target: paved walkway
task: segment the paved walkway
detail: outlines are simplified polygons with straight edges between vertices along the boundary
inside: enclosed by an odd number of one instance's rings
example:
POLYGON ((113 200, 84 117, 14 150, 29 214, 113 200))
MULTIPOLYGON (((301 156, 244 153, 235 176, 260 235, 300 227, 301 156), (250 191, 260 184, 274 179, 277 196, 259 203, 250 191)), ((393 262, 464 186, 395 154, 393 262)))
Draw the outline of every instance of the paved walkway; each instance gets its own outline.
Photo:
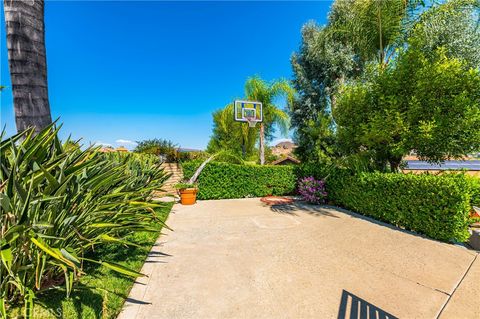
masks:
POLYGON ((192 206, 175 205, 168 223, 175 231, 159 238, 142 270, 149 278, 140 278, 134 286, 119 318, 358 318, 480 318, 480 258, 476 252, 460 247, 426 239, 338 209, 301 205, 267 207, 257 199, 235 200, 204 201, 192 206))

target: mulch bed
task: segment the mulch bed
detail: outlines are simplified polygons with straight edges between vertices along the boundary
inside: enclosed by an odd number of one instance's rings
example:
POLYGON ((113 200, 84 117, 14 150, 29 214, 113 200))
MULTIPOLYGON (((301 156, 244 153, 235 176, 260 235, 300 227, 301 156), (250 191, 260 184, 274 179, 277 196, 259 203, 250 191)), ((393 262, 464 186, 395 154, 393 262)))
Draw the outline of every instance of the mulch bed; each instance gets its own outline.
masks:
POLYGON ((276 196, 267 196, 262 198, 259 200, 268 205, 276 205, 289 204, 294 202, 294 199, 292 198, 276 196))

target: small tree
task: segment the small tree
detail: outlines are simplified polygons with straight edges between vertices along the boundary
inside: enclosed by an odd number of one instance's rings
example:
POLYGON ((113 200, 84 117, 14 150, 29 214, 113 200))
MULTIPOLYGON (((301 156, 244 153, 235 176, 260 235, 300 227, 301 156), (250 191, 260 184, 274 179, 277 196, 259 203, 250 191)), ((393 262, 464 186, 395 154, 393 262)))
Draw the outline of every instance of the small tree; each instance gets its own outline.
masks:
POLYGON ((172 142, 168 140, 164 139, 160 139, 154 138, 156 139, 150 139, 141 141, 137 141, 137 144, 133 152, 151 154, 156 155, 161 157, 168 162, 174 162, 178 160, 177 151, 177 146, 172 142))

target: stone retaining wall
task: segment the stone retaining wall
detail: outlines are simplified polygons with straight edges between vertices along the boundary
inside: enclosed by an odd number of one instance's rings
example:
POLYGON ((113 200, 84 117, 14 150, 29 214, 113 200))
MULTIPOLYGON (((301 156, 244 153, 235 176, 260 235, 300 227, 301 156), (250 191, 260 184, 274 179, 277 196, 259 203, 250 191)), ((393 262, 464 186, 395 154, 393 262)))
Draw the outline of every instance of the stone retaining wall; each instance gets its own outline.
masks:
POLYGON ((163 163, 161 166, 167 174, 171 174, 170 178, 166 181, 163 188, 163 192, 156 192, 155 196, 168 195, 176 195, 177 193, 176 188, 175 190, 175 185, 183 180, 183 171, 181 165, 177 163, 163 163))

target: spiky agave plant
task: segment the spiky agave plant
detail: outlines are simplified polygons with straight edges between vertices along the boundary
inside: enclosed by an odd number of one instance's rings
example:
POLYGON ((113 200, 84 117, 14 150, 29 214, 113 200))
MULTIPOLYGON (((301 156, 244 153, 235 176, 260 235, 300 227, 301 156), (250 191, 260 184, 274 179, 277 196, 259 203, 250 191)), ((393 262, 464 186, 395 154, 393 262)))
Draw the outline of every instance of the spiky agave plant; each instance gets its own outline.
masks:
POLYGON ((57 136, 58 130, 52 125, 35 135, 32 129, 6 139, 2 131, 0 146, 0 252, 1 256, 0 273, 0 315, 5 317, 11 304, 24 303, 25 317, 31 318, 35 293, 55 286, 62 282, 68 296, 77 278, 83 274, 85 262, 97 263, 128 276, 138 277, 142 274, 112 262, 85 257, 97 245, 105 243, 131 244, 122 238, 134 231, 157 231, 151 225, 155 222, 162 223, 156 217, 155 209, 164 206, 148 201, 152 190, 159 189, 168 176, 150 158, 146 164, 138 157, 130 156, 120 157, 108 156, 98 152, 93 148, 82 150, 78 147, 64 148, 57 136))

